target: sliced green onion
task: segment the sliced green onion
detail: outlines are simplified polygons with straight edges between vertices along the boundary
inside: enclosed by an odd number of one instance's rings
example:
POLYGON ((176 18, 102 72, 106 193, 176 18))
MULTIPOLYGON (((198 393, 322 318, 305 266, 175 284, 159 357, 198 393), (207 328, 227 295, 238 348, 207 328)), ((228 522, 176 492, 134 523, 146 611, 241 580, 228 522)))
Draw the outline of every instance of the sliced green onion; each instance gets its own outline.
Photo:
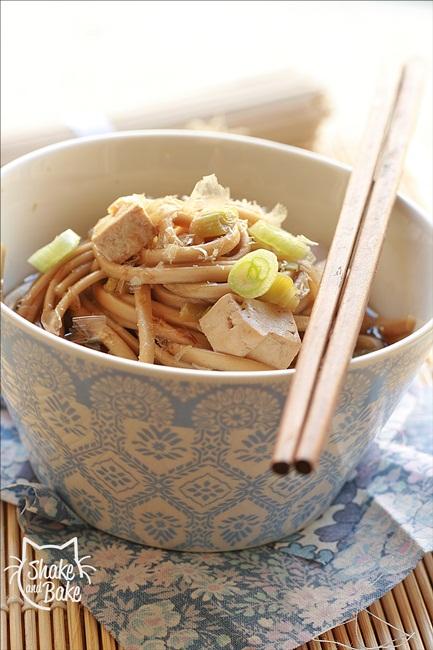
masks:
POLYGON ((187 322, 198 322, 208 309, 208 307, 202 304, 194 303, 190 303, 186 302, 181 308, 179 314, 180 320, 187 322))
POLYGON ((227 208, 222 210, 205 213, 197 216, 192 220, 190 227, 190 232, 204 238, 209 238, 223 236, 231 230, 239 218, 239 213, 237 209, 233 208, 227 208))
POLYGON ((77 248, 80 242, 80 236, 70 229, 68 229, 56 237, 53 241, 36 251, 27 261, 42 273, 46 273, 77 248))
POLYGON ((261 300, 271 303, 292 311, 298 306, 300 300, 297 289, 291 277, 278 272, 277 276, 269 290, 261 296, 261 300))
POLYGON ((228 283, 232 291, 245 298, 255 298, 263 295, 270 289, 278 273, 278 260, 275 254, 270 251, 264 249, 260 249, 248 253, 236 262, 230 272, 228 278, 228 283))
POLYGON ((259 244, 271 248, 280 257, 290 262, 297 261, 306 257, 310 253, 310 249, 306 239, 302 236, 297 237, 285 231, 262 220, 258 220, 254 225, 249 228, 249 232, 259 244))

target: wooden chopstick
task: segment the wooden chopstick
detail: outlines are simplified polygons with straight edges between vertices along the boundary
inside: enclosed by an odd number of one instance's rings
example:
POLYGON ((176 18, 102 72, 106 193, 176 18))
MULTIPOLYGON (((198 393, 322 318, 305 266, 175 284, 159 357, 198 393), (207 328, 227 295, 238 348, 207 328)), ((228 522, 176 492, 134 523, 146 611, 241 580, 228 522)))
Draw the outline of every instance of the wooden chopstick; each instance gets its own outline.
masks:
POLYGON ((282 417, 280 431, 274 455, 273 468, 277 473, 285 474, 288 470, 288 460, 293 458, 308 407, 321 360, 326 344, 334 315, 360 225, 366 202, 370 193, 378 158, 384 142, 384 135, 389 119, 390 112, 394 106, 398 89, 398 78, 389 87, 381 88, 377 95, 362 142, 357 162, 350 177, 338 223, 331 246, 319 290, 305 335, 296 366, 296 371, 282 417))
POLYGON ((330 423, 361 324, 403 167, 404 157, 412 129, 421 87, 421 75, 417 62, 404 66, 397 82, 387 90, 382 89, 374 106, 362 144, 358 161, 351 175, 319 291, 312 312, 296 367, 296 371, 283 413, 272 464, 274 471, 284 475, 292 464, 302 473, 308 473, 316 466, 326 442, 330 423))

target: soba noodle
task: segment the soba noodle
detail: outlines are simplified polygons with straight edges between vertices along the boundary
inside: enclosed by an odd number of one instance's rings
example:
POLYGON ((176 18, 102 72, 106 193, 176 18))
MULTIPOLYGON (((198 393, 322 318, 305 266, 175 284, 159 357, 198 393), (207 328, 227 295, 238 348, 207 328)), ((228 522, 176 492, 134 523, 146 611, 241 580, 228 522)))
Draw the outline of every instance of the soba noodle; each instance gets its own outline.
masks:
MULTIPOLYGON (((285 212, 281 205, 268 213, 257 205, 231 199, 228 190, 220 186, 213 175, 199 182, 190 196, 181 198, 171 196, 153 199, 140 195, 118 198, 108 209, 108 216, 102 220, 104 229, 122 221, 126 232, 127 211, 144 214, 152 234, 147 243, 127 259, 116 259, 108 254, 93 231, 86 240, 34 280, 14 306, 18 314, 57 336, 65 337, 73 343, 97 348, 104 352, 128 359, 177 367, 251 371, 276 369, 275 362, 264 363, 263 358, 216 349, 203 330, 202 319, 218 303, 234 296, 234 308, 250 297, 230 279, 251 258, 249 281, 255 273, 258 282, 264 253, 276 257, 275 274, 268 288, 253 296, 249 306, 268 305, 269 315, 289 313, 299 345, 305 331, 318 289, 324 262, 316 262, 309 241, 302 237, 287 239, 274 223, 285 218, 285 212), (269 224, 270 243, 253 236, 254 224, 269 224), (287 246, 292 246, 297 255, 287 255, 287 246), (277 285, 289 292, 276 293, 277 285), (262 258, 254 258, 261 250, 262 258)), ((377 350, 410 333, 414 326, 414 319, 384 320, 370 310, 364 319, 355 352, 361 354, 377 350)), ((121 246, 135 245, 131 235, 126 234, 121 246)), ((295 354, 289 366, 295 363, 295 354)))

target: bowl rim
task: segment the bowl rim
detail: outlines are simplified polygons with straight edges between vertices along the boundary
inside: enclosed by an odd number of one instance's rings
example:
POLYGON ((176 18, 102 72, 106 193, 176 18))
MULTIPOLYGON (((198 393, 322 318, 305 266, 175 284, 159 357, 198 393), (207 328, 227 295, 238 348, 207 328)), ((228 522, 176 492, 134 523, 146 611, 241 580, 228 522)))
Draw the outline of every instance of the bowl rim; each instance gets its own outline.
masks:
MULTIPOLYGON (((179 379, 210 379, 254 381, 273 380, 286 378, 294 374, 295 369, 256 371, 220 371, 171 367, 145 363, 114 356, 77 345, 72 347, 71 342, 56 336, 27 321, 2 302, 1 311, 15 322, 19 328, 56 347, 60 351, 73 352, 84 359, 92 360, 118 369, 143 375, 152 375, 161 379, 179 375, 179 379)), ((333 167, 344 172, 350 172, 351 167, 329 157, 297 147, 260 138, 237 134, 183 129, 147 129, 143 130, 120 131, 69 139, 40 148, 19 157, 3 166, 1 170, 2 179, 10 172, 23 164, 61 150, 79 148, 83 145, 119 139, 173 138, 198 139, 204 138, 217 141, 228 141, 254 145, 283 152, 287 152, 304 159, 314 160, 320 164, 333 167)), ((385 360, 402 349, 410 346, 433 330, 433 316, 410 335, 388 347, 351 359, 348 369, 362 368, 374 361, 385 360)), ((433 225, 422 208, 406 196, 398 193, 396 199, 413 213, 411 217, 433 232, 433 225)))

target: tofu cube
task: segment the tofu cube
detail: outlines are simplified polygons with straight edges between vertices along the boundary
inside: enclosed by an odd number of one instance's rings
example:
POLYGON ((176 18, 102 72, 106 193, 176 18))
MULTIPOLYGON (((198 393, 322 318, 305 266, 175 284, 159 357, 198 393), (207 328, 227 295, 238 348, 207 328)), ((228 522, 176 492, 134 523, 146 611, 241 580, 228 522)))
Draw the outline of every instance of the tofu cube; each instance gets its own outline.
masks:
POLYGON ((216 351, 253 359, 264 363, 274 368, 283 369, 288 367, 299 351, 301 342, 292 313, 276 306, 254 299, 238 302, 233 294, 225 294, 200 320, 200 325, 203 332, 207 337, 212 347, 216 351))
POLYGON ((113 216, 109 215, 99 220, 93 230, 92 240, 98 251, 104 255, 109 261, 122 263, 140 252, 153 238, 155 231, 151 221, 142 206, 135 204, 124 204, 113 216))
MULTIPOLYGON (((301 346, 301 341, 296 326, 293 320, 294 330, 288 325, 284 333, 270 332, 266 335, 263 341, 247 355, 248 358, 256 360, 278 369, 285 369, 289 367, 293 360, 297 355, 301 346)), ((286 312, 287 315, 293 317, 290 312, 286 312)))

